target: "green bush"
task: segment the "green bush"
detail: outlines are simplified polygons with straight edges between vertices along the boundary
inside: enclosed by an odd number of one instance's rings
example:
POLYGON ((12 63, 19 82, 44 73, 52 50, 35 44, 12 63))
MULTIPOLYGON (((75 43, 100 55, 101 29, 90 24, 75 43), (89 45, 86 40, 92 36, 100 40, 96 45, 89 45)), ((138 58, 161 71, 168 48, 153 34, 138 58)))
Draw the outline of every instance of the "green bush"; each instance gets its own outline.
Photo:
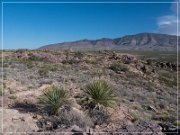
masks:
POLYGON ((45 89, 44 93, 38 98, 38 101, 37 105, 39 109, 46 113, 50 115, 56 115, 58 114, 58 110, 64 105, 67 100, 68 96, 67 92, 62 88, 59 88, 55 86, 53 86, 53 87, 45 89))
POLYGON ((106 107, 114 107, 116 105, 117 101, 117 97, 116 95, 106 81, 102 80, 97 80, 87 85, 86 86, 84 92, 91 98, 92 102, 96 104, 97 105, 102 105, 106 107))
POLYGON ((123 72, 127 72, 128 70, 127 66, 123 64, 117 63, 113 63, 115 64, 112 64, 109 68, 115 72, 118 73, 123 72))
POLYGON ((16 99, 18 97, 16 95, 12 95, 12 96, 7 97, 10 99, 16 99))

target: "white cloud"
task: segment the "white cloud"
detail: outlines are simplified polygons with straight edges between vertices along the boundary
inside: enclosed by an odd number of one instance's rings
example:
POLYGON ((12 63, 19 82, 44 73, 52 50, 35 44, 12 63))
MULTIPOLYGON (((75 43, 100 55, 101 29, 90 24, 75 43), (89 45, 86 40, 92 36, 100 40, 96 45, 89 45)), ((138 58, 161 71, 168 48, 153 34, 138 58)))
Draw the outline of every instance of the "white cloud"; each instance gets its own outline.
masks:
MULTIPOLYGON (((160 33, 168 34, 173 35, 177 35, 177 31, 179 36, 180 32, 180 20, 176 20, 178 19, 176 18, 180 18, 178 14, 178 17, 177 16, 177 4, 175 3, 173 3, 171 7, 172 11, 173 11, 171 15, 165 15, 158 18, 157 23, 158 27, 157 32, 160 33), (179 28, 177 30, 177 26, 178 24, 179 28)), ((179 15, 180 11, 180 9, 178 12, 179 15)), ((180 2, 180 0, 175 0, 178 1, 180 2)))
POLYGON ((164 25, 171 25, 173 23, 177 23, 178 21, 177 22, 177 17, 173 15, 166 15, 168 16, 163 16, 158 18, 158 24, 159 26, 164 25))

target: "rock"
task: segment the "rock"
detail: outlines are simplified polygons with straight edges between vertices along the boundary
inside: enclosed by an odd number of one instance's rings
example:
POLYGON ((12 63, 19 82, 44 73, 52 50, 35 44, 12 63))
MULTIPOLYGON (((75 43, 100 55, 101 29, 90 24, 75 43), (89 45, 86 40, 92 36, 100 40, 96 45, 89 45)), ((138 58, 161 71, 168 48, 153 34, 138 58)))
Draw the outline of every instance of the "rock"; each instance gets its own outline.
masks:
POLYGON ((166 134, 173 135, 177 135, 177 131, 179 133, 180 132, 180 128, 173 125, 169 123, 159 123, 159 124, 162 128, 162 132, 166 132, 166 134), (168 132, 169 132, 169 133, 168 134, 168 132), (173 132, 174 132, 174 133, 173 134, 173 132))
POLYGON ((140 62, 135 64, 136 69, 141 70, 142 68, 143 66, 144 68, 144 64, 140 62))
POLYGON ((172 70, 177 71, 177 64, 172 63, 171 68, 172 66, 172 70))
POLYGON ((172 71, 177 71, 177 67, 179 67, 180 65, 177 65, 177 63, 167 62, 163 63, 165 62, 156 62, 155 66, 156 64, 156 68, 157 67, 164 69, 168 69, 172 71))
POLYGON ((148 122, 150 121, 146 122, 148 121, 144 121, 140 122, 140 124, 138 126, 142 127, 140 126, 145 127, 144 129, 146 130, 142 132, 147 132, 145 131, 150 130, 152 132, 161 132, 161 127, 158 125, 152 122, 148 122))
POLYGON ((148 111, 149 110, 153 110, 151 111, 157 112, 157 109, 154 107, 150 105, 151 106, 147 106, 148 111))
POLYGON ((124 111, 123 112, 125 116, 128 120, 133 121, 135 120, 134 117, 124 111))
MULTIPOLYGON (((19 111, 11 109, 3 109, 3 131, 6 132, 34 132, 39 130, 39 129, 36 124, 36 120, 34 120, 30 114, 26 113, 20 113, 19 111)), ((1 113, 0 115, 2 115, 2 109, 0 112, 1 113)), ((2 119, 0 119, 0 124, 2 121, 2 119)))
POLYGON ((97 125, 96 124, 95 129, 99 129, 100 127, 101 126, 97 125))
POLYGON ((151 133, 153 135, 163 135, 162 131, 161 133, 161 128, 160 126, 155 124, 156 123, 146 122, 144 121, 139 124, 135 125, 124 125, 122 126, 118 129, 116 130, 119 132, 132 132, 130 133, 135 132, 137 132, 142 135, 146 135, 144 134, 148 132, 151 133))
POLYGON ((109 59, 111 59, 118 60, 122 58, 115 53, 113 53, 112 56, 109 57, 109 59))
POLYGON ((123 63, 125 64, 129 64, 135 61, 137 59, 133 56, 127 55, 122 55, 122 59, 121 57, 123 63))
POLYGON ((74 132, 83 132, 83 131, 79 126, 75 125, 74 124, 71 128, 71 131, 74 132))

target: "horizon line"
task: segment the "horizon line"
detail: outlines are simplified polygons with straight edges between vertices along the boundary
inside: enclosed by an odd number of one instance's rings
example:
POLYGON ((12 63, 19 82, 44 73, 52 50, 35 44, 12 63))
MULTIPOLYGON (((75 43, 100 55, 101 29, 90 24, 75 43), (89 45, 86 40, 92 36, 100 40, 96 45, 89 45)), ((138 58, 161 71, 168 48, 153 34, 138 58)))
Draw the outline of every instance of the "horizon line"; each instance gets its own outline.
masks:
MULTIPOLYGON (((106 37, 98 38, 92 39, 94 38, 90 39, 92 38, 85 38, 70 40, 66 41, 62 41, 51 43, 39 45, 41 46, 39 47, 52 45, 56 44, 60 44, 74 42, 86 40, 89 41, 94 41, 106 39, 112 40, 125 37, 126 36, 135 36, 141 34, 151 34, 164 35, 171 36, 180 37, 180 36, 176 35, 167 34, 163 33, 159 33, 147 32, 140 32, 142 33, 130 34, 129 34, 117 37, 111 38, 106 37)), ((38 48, 17 48, 11 49, 5 48, 7 49, 3 48, 1 49, 0 50, 11 50, 26 49, 31 50, 35 50, 38 48)))

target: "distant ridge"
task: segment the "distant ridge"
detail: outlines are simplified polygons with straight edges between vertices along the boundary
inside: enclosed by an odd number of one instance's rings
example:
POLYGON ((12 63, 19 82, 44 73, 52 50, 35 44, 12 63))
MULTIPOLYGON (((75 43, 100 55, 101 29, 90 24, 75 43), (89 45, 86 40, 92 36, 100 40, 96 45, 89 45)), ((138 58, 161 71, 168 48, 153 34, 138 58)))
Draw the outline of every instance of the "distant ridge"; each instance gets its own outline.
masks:
MULTIPOLYGON (((140 34, 133 35, 129 35, 118 38, 113 39, 105 38, 100 39, 96 40, 89 40, 87 39, 70 42, 66 42, 53 44, 43 46, 37 49, 42 50, 68 50, 66 49, 75 50, 135 50, 154 51, 176 51, 177 47, 177 36, 173 35, 162 34, 152 33, 138 33, 140 34)), ((179 45, 180 43, 180 39, 178 44, 179 45)))

